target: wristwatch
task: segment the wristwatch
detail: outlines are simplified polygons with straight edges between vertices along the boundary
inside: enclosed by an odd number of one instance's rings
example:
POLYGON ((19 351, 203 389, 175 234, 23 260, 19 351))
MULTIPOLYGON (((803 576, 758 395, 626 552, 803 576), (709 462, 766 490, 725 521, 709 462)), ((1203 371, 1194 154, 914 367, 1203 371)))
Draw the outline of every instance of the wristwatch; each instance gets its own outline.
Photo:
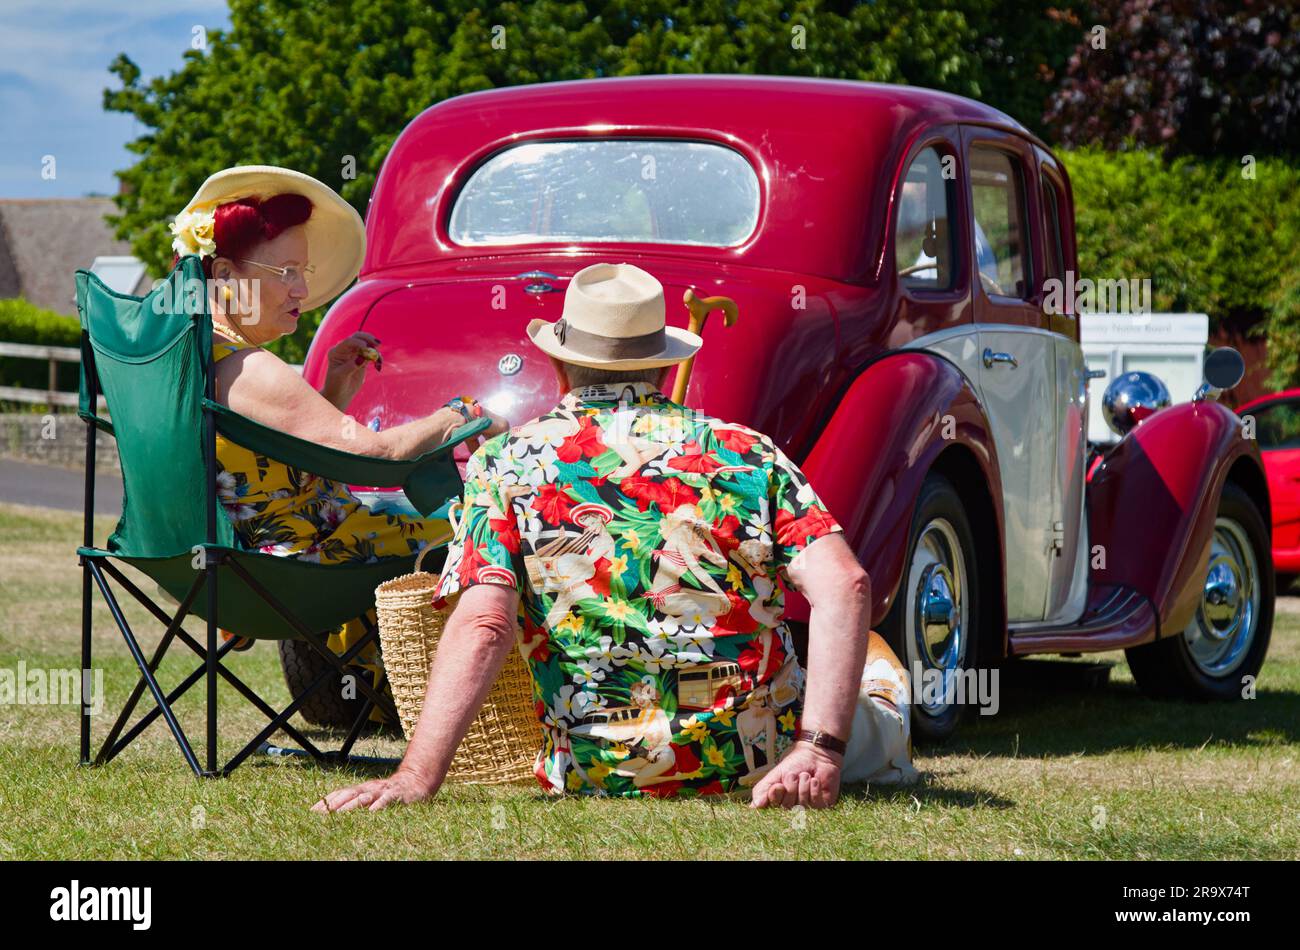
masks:
POLYGON ((841 755, 846 753, 847 745, 845 741, 829 733, 819 730, 806 730, 800 729, 795 738, 795 742, 806 742, 816 746, 841 755))
POLYGON ((471 396, 459 396, 448 401, 445 406, 459 412, 464 418, 468 422, 475 418, 481 417, 483 413, 482 406, 471 396))

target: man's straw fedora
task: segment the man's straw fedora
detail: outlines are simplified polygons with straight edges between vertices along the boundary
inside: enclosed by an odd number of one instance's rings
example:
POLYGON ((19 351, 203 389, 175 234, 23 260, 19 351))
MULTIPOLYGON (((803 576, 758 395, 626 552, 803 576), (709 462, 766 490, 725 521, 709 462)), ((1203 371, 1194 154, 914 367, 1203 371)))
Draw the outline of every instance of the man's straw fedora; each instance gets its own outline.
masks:
POLYGON ((308 253, 315 272, 307 277, 308 293, 301 306, 303 312, 323 305, 342 293, 357 275, 362 265, 365 248, 365 227, 360 215, 331 188, 313 177, 294 170, 275 166, 248 165, 231 167, 214 173, 200 187, 182 213, 200 210, 210 211, 223 204, 249 197, 267 198, 280 193, 295 193, 307 197, 312 203, 312 213, 303 226, 308 244, 308 253))
POLYGON ((670 366, 692 357, 702 345, 701 337, 686 330, 666 325, 663 287, 655 277, 635 265, 600 263, 583 268, 572 277, 566 291, 561 319, 554 324, 538 318, 530 322, 526 330, 533 343, 547 354, 565 362, 586 367, 630 370, 670 366))

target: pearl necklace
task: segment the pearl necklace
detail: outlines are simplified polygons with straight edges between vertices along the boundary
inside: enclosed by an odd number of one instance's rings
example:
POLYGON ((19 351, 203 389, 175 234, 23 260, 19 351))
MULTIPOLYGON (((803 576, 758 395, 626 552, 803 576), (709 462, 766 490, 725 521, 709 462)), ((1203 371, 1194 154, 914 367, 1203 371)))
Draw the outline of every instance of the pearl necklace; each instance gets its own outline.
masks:
POLYGON ((214 329, 230 337, 246 344, 251 347, 260 348, 261 344, 254 343, 243 334, 232 326, 226 323, 213 319, 212 324, 214 329))

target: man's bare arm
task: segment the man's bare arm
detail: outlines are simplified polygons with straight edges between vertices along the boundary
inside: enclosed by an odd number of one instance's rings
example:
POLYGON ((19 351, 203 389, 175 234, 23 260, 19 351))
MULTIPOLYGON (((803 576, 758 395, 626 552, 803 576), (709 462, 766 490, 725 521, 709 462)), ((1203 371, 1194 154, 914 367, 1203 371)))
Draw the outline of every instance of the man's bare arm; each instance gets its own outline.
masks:
POLYGON ((426 690, 424 706, 402 763, 392 777, 334 791, 311 807, 318 812, 346 811, 363 806, 375 811, 394 803, 418 801, 434 794, 442 784, 456 750, 485 699, 515 643, 515 622, 519 596, 515 589, 496 584, 479 584, 465 590, 441 637, 426 690))
POLYGON ((812 606, 809 627, 807 687, 801 728, 824 731, 847 739, 857 701, 866 656, 871 617, 871 580, 840 532, 816 540, 797 557, 789 572, 791 579, 812 606))
MULTIPOLYGON (((824 731, 848 740, 867 652, 871 605, 870 579, 839 532, 814 540, 790 565, 788 576, 811 604, 807 681, 801 728, 824 731)), ((830 807, 838 797, 842 756, 805 743, 796 743, 754 787, 751 807, 785 806, 830 807)))
POLYGON ((399 770, 413 774, 433 794, 441 786, 456 750, 488 694, 515 643, 515 626, 519 595, 515 589, 495 584, 479 584, 465 590, 439 641, 436 660, 430 672, 425 702, 414 734, 399 770))

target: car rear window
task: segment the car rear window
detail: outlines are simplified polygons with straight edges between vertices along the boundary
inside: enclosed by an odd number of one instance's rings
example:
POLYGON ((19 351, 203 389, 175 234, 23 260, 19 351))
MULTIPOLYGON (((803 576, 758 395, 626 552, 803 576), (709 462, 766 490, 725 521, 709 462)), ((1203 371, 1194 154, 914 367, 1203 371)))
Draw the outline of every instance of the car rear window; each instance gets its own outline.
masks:
POLYGON ((448 229, 452 240, 461 245, 504 245, 562 241, 654 243, 734 247, 753 233, 759 210, 759 181, 750 163, 734 149, 712 143, 680 140, 595 139, 520 143, 493 156, 472 174, 455 200, 448 229))

